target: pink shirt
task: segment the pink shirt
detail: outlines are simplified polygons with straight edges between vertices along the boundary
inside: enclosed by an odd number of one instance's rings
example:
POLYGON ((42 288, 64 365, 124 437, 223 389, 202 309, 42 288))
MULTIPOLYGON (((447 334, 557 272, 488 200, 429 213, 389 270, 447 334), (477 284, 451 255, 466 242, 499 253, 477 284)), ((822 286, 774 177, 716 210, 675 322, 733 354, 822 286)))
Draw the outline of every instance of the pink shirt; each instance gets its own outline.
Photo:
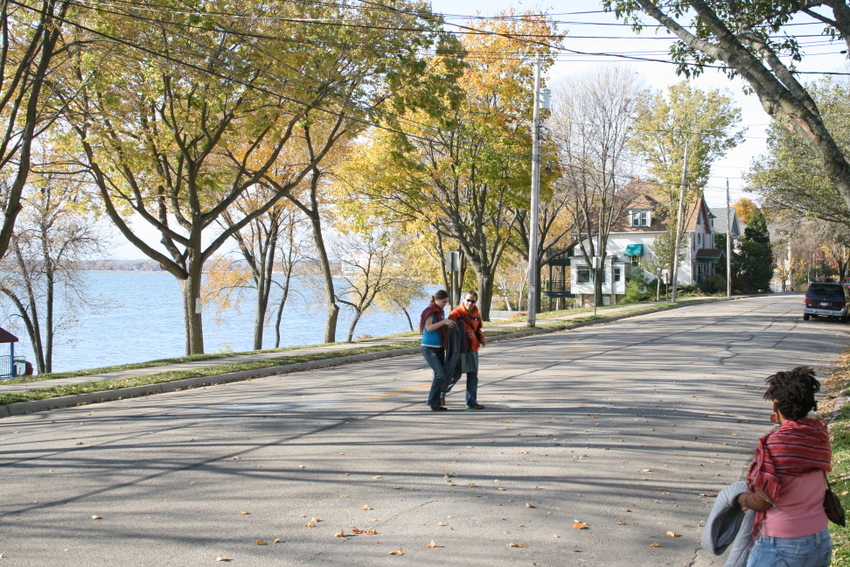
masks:
POLYGON ((767 510, 766 517, 761 529, 760 534, 775 537, 799 537, 811 535, 827 528, 828 522, 823 506, 825 492, 827 485, 824 471, 818 469, 799 476, 779 476, 781 489, 778 501, 778 506, 774 506, 767 510))

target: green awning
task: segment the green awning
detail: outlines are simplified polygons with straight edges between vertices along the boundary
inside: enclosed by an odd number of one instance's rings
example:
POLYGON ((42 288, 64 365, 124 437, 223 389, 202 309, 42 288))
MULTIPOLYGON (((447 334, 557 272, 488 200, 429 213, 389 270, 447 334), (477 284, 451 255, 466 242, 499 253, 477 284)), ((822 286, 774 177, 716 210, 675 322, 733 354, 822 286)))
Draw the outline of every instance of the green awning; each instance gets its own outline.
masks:
POLYGON ((624 254, 626 256, 642 256, 643 252, 643 244, 630 244, 626 246, 624 254))

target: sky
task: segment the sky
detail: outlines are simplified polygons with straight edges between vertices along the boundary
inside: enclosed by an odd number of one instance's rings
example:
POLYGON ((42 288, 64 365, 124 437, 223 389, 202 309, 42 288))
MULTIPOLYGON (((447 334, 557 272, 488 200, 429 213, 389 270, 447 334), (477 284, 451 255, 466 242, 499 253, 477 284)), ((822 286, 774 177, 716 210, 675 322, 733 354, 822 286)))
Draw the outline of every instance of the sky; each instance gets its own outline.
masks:
MULTIPOLYGON (((547 10, 567 33, 563 51, 545 79, 549 86, 556 86, 558 82, 575 75, 591 72, 596 68, 607 65, 626 65, 633 69, 650 88, 661 90, 684 79, 676 74, 674 64, 639 59, 667 60, 671 37, 666 31, 648 28, 638 36, 612 14, 602 12, 600 5, 584 0, 563 0, 547 10)), ((696 86, 704 90, 712 88, 727 89, 743 112, 741 126, 746 129, 745 141, 713 165, 711 177, 704 193, 710 208, 726 207, 726 187, 728 179, 732 204, 743 196, 758 202, 758 195, 743 192, 743 177, 755 157, 765 153, 769 120, 756 97, 743 92, 744 82, 740 79, 729 79, 719 71, 710 69, 693 81, 696 86)), ((798 66, 799 70, 813 72, 850 72, 845 55, 840 54, 844 44, 832 43, 819 35, 823 26, 801 23, 794 31, 804 41, 808 55, 798 66)), ((513 7, 519 11, 540 10, 536 4, 524 4, 515 0, 432 0, 433 11, 444 14, 451 30, 452 24, 465 25, 476 17, 488 17, 513 7)), ((145 256, 117 234, 114 240, 116 244, 108 256, 117 259, 139 259, 145 256)), ((147 236, 148 243, 159 241, 144 222, 136 222, 134 228, 147 236)), ((807 75, 806 80, 817 80, 821 75, 807 75)))

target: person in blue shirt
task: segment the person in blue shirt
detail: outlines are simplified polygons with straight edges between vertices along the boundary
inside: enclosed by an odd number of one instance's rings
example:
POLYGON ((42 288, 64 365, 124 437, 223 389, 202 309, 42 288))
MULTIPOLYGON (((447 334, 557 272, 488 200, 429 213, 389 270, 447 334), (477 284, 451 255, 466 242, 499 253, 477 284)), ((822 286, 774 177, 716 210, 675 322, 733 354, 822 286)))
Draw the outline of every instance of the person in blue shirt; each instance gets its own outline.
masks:
POLYGON ((456 325, 455 321, 444 318, 444 309, 449 300, 449 294, 444 290, 438 290, 432 297, 429 305, 422 313, 420 321, 420 329, 423 333, 421 346, 423 356, 433 372, 432 383, 427 402, 432 411, 447 411, 446 407, 441 404, 441 397, 446 377, 444 368, 446 340, 446 328, 452 328, 456 325))

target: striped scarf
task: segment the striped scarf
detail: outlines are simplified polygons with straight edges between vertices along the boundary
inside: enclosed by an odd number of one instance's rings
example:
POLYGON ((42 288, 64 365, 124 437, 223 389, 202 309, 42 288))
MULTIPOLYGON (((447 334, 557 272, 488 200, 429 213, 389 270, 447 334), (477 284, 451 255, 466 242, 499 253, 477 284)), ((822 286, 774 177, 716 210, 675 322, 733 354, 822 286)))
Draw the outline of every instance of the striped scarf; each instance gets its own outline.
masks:
MULTIPOLYGON (((776 506, 780 493, 780 476, 799 476, 813 470, 821 469, 827 472, 831 471, 831 449, 828 431, 825 425, 818 420, 806 417, 797 421, 787 420, 777 429, 761 438, 755 450, 754 457, 747 476, 747 483, 750 491, 760 493, 776 506)), ((766 511, 759 511, 756 516, 754 526, 755 535, 766 515, 766 511)))

